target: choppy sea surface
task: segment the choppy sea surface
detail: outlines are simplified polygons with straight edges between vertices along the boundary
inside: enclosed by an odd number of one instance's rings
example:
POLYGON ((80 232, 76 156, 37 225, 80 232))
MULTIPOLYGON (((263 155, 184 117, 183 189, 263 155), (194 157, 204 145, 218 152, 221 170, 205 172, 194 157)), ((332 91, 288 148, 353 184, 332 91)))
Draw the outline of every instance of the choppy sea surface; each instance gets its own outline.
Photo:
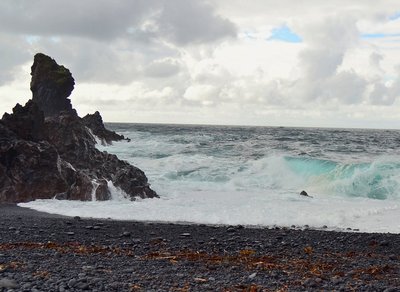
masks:
POLYGON ((313 128, 248 127, 138 124, 107 124, 108 127, 128 137, 131 141, 116 142, 110 146, 97 145, 100 150, 110 152, 140 168, 145 172, 153 189, 159 194, 161 198, 130 201, 124 198, 124 193, 112 186, 113 200, 105 202, 86 202, 47 200, 39 200, 19 205, 42 211, 72 216, 148 221, 185 222, 211 224, 233 224, 271 226, 308 226, 314 228, 326 227, 333 230, 345 230, 349 228, 367 232, 383 232, 400 233, 400 130, 329 129, 313 128), (306 191, 312 198, 298 195, 302 190, 306 191))

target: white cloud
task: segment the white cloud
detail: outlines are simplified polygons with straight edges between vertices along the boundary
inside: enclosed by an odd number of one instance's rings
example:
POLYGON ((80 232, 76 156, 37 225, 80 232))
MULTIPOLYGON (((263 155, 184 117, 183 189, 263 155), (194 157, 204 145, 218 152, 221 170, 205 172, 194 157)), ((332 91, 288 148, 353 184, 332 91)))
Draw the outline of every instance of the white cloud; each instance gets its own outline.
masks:
POLYGON ((199 102, 203 105, 208 105, 212 104, 212 100, 219 95, 219 90, 216 86, 210 85, 193 85, 189 87, 188 87, 185 92, 184 94, 184 98, 190 101, 194 101, 199 102))
POLYGON ((0 64, 0 105, 7 110, 14 98, 6 98, 7 94, 20 96, 29 85, 20 83, 29 79, 29 65, 35 52, 44 52, 69 68, 76 80, 77 86, 71 98, 80 115, 99 109, 107 120, 123 121, 250 124, 347 126, 345 124, 360 126, 386 125, 376 120, 378 113, 391 126, 400 111, 400 76, 398 68, 400 64, 400 37, 396 36, 400 19, 391 17, 400 10, 400 2, 392 0, 367 1, 363 0, 347 1, 343 0, 325 1, 315 0, 293 1, 254 0, 250 3, 239 0, 117 0, 112 2, 104 0, 91 0, 67 2, 59 0, 5 0, 0 3, 0 53, 6 57, 0 64), (299 36, 301 42, 292 43, 269 40, 274 29, 283 27, 299 36), (382 34, 379 38, 365 37, 369 34, 382 34))

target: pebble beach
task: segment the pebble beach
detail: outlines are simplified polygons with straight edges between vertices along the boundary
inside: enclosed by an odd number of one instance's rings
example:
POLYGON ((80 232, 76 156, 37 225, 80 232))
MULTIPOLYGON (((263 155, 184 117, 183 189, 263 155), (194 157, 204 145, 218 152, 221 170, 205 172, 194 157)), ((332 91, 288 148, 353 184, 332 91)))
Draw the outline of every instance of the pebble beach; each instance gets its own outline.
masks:
POLYGON ((290 229, 277 227, 269 228, 248 228, 241 226, 217 226, 149 223, 64 217, 35 211, 12 204, 2 204, 0 208, 0 291, 234 291, 400 291, 400 234, 384 234, 311 230, 294 226, 290 229))

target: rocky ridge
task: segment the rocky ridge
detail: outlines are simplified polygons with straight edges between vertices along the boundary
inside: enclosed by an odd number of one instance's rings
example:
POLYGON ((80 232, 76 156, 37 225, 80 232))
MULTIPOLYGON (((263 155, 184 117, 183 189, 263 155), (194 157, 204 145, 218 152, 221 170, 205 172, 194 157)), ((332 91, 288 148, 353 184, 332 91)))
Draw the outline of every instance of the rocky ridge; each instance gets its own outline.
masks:
POLYGON ((96 140, 93 134, 97 135, 105 144, 125 138, 105 129, 101 116, 97 111, 93 116, 97 122, 91 122, 91 115, 87 116, 83 119, 79 117, 68 98, 74 87, 75 82, 69 70, 63 66, 58 65, 52 58, 43 54, 35 54, 31 72, 32 78, 30 86, 33 96, 24 106, 17 104, 11 114, 5 113, 0 121, 0 202, 22 202, 38 199, 54 198, 77 200, 106 200, 112 197, 108 186, 112 184, 121 189, 132 199, 137 197, 146 198, 157 197, 156 193, 150 188, 144 172, 124 161, 120 160, 114 155, 99 151, 95 146, 96 140))

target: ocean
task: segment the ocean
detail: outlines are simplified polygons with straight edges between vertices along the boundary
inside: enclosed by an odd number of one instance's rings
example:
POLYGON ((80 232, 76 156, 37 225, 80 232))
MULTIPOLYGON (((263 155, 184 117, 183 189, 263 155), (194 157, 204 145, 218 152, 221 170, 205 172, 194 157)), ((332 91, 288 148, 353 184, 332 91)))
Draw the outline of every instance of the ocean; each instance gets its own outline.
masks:
POLYGON ((400 233, 400 130, 338 129, 265 127, 174 125, 112 123, 105 126, 131 139, 131 142, 121 141, 109 146, 97 145, 100 150, 112 153, 138 167, 145 172, 153 189, 160 195, 160 199, 141 199, 134 201, 127 200, 122 192, 111 184, 113 199, 105 202, 94 201, 88 202, 53 200, 38 200, 18 205, 46 212, 72 216, 160 222, 169 222, 228 225, 297 227, 336 230, 353 230, 363 232, 381 232, 400 233), (304 189, 311 197, 299 196, 304 189))

